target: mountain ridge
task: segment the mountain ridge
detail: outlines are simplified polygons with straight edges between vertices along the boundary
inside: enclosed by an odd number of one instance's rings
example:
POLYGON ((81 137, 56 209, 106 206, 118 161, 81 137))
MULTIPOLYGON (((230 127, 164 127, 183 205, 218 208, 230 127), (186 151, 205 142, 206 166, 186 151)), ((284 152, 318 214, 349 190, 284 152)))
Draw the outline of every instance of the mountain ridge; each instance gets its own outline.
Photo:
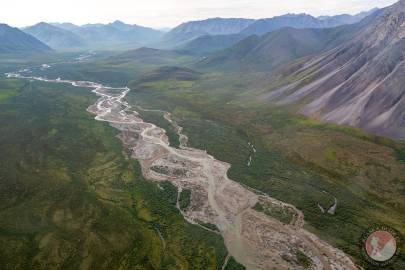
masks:
POLYGON ((262 35, 286 27, 291 27, 299 29, 310 28, 330 28, 339 26, 347 24, 351 24, 356 23, 360 21, 378 10, 372 8, 372 10, 353 15, 344 14, 340 15, 331 16, 315 17, 311 15, 303 13, 299 14, 289 14, 263 19, 258 20, 242 31, 241 34, 248 35, 256 34, 257 35, 262 35))
POLYGON ((183 23, 176 27, 164 35, 163 40, 160 42, 166 47, 174 47, 183 45, 188 42, 194 39, 202 36, 211 35, 230 35, 239 33, 249 25, 255 21, 253 19, 235 18, 211 18, 206 20, 192 21, 183 23))
MULTIPOLYGON (((162 40, 158 45, 167 48, 178 48, 190 46, 195 46, 192 42, 199 38, 204 37, 204 39, 199 39, 203 42, 210 42, 206 36, 216 36, 220 39, 218 43, 222 42, 227 39, 223 35, 240 35, 246 37, 250 35, 263 35, 280 29, 286 27, 290 27, 302 29, 307 28, 329 28, 343 25, 356 23, 379 9, 373 9, 353 15, 344 14, 333 16, 325 16, 315 17, 305 13, 297 14, 290 13, 269 18, 257 19, 231 18, 212 18, 204 20, 185 22, 176 27, 164 35, 162 40)), ((211 44, 215 42, 211 41, 211 44)))
POLYGON ((41 22, 37 24, 23 29, 21 29, 25 32, 35 37, 42 42, 46 44, 50 47, 54 49, 58 49, 77 48, 83 47, 87 44, 81 37, 68 30, 63 29, 44 22, 41 22))
POLYGON ((327 49, 330 49, 351 38, 365 25, 360 23, 358 24, 349 25, 330 28, 298 29, 290 27, 286 27, 263 35, 252 35, 245 38, 230 47, 214 53, 197 64, 198 67, 205 68, 212 68, 228 70, 245 70, 270 71, 290 61, 309 55, 318 53, 327 49))
POLYGON ((44 23, 44 22, 31 26, 23 28, 24 31, 36 37, 53 48, 61 50, 71 49, 75 50, 80 49, 88 49, 107 48, 110 46, 125 46, 129 49, 138 47, 157 41, 163 34, 162 32, 154 29, 137 25, 126 24, 117 20, 108 24, 89 24, 78 26, 71 23, 44 23))
POLYGON ((272 92, 267 96, 268 100, 276 102, 281 105, 290 104, 305 99, 310 101, 305 104, 300 112, 306 115, 328 122, 357 127, 376 134, 398 139, 405 139, 405 112, 401 108, 405 107, 405 37, 405 1, 402 0, 392 6, 384 9, 372 22, 352 39, 329 51, 306 60, 290 77, 299 77, 307 72, 309 74, 272 92))
POLYGON ((120 44, 131 43, 135 45, 145 44, 156 41, 162 36, 161 32, 154 29, 136 25, 130 25, 119 21, 115 21, 115 22, 107 24, 96 24, 86 25, 82 26, 73 32, 80 36, 88 42, 100 43, 109 44, 120 44))
POLYGON ((25 33, 17 28, 13 28, 6 24, 0 24, 0 52, 3 53, 34 52, 39 52, 43 53, 52 51, 52 49, 34 37, 30 35, 25 33))

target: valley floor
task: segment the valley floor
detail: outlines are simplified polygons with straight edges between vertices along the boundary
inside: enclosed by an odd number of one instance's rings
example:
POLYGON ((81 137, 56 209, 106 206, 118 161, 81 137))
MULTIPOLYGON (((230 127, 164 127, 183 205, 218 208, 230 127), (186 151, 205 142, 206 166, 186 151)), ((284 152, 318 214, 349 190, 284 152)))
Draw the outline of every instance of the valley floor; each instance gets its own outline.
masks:
MULTIPOLYGON (((8 132, 1 132, 3 164, 1 178, 5 183, 0 191, 3 207, 1 211, 0 238, 4 245, 14 247, 12 252, 8 249, 0 249, 0 261, 3 265, 32 266, 65 266, 69 263, 128 268, 136 264, 142 269, 188 269, 191 264, 194 269, 220 269, 227 255, 223 241, 214 231, 222 229, 221 222, 202 218, 202 226, 213 231, 188 224, 175 207, 186 201, 180 210, 194 217, 190 207, 199 207, 195 197, 179 194, 174 186, 166 182, 156 185, 144 180, 139 165, 126 159, 115 132, 107 125, 93 121, 85 112, 86 106, 95 101, 88 90, 42 83, 3 79, 4 98, 0 100, 2 125, 8 132), (16 264, 16 253, 23 259, 21 264, 16 264), (68 235, 75 235, 79 242, 74 243, 68 235), (105 256, 113 258, 109 262, 99 259, 105 256), (48 261, 52 252, 58 253, 51 256, 56 261, 48 261), (118 220, 122 227, 117 235, 118 220), (86 248, 78 248, 84 240, 86 248), (52 250, 49 243, 59 249, 52 250), (60 193, 64 195, 55 203, 60 193), (104 218, 107 212, 111 218, 104 218)), ((262 212, 280 221, 292 219, 289 213, 257 200, 257 194, 264 194, 293 205, 305 215, 306 229, 352 256, 358 264, 371 269, 361 256, 360 236, 373 223, 385 223, 405 234, 404 192, 405 168, 403 143, 368 135, 354 129, 321 123, 297 116, 288 109, 246 102, 243 96, 256 75, 206 74, 193 80, 161 79, 157 76, 153 81, 140 81, 135 78, 129 85, 131 89, 126 98, 130 105, 171 112, 171 117, 178 125, 171 125, 161 111, 139 111, 141 118, 166 129, 169 143, 178 147, 179 124, 184 128, 183 133, 188 136, 190 146, 205 150, 219 160, 232 164, 228 176, 241 184, 239 188, 252 190, 244 193, 256 197, 251 206, 262 212), (327 209, 335 203, 335 197, 338 203, 335 214, 322 213, 319 206, 327 209)), ((52 72, 59 77, 66 75, 75 77, 70 66, 62 66, 52 72)), ((107 77, 92 71, 92 76, 118 84, 113 75, 107 77)), ((402 269, 405 265, 404 257, 400 257, 390 269, 402 269)), ((103 75, 115 69, 114 64, 104 65, 103 75)), ((240 268, 231 257, 227 269, 240 268)), ((305 257, 296 255, 302 264, 308 263, 305 257)), ((128 75, 132 69, 129 65, 125 69, 128 75)), ((172 181, 175 186, 182 186, 181 182, 172 181)))
POLYGON ((221 269, 227 254, 222 238, 215 234, 187 223, 176 208, 177 189, 168 182, 161 183, 159 187, 143 178, 138 164, 127 157, 115 131, 108 125, 94 120, 92 115, 86 112, 87 107, 96 101, 96 96, 86 88, 79 88, 66 85, 54 85, 44 82, 1 78, 0 91, 8 91, 0 101, 1 144, 0 189, 0 264, 2 269, 132 269, 221 269))

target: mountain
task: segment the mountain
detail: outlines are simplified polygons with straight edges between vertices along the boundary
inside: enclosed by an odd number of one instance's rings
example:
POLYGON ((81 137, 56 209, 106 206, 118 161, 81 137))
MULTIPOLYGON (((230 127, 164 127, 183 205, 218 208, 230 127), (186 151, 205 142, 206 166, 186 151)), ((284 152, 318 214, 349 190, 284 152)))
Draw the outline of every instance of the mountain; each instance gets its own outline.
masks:
POLYGON ((83 25, 80 27, 85 28, 97 27, 101 27, 105 26, 105 24, 99 23, 93 23, 95 24, 90 23, 88 24, 83 25))
POLYGON ((136 25, 132 25, 126 24, 120 21, 116 21, 107 25, 99 24, 93 24, 85 25, 77 29, 73 30, 73 32, 81 37, 89 43, 112 45, 131 43, 134 44, 145 44, 157 41, 163 34, 162 32, 149 28, 136 25))
POLYGON ((163 28, 158 28, 156 29, 162 32, 166 33, 172 30, 172 28, 168 27, 161 27, 163 28))
POLYGON ((200 68, 211 68, 231 71, 240 70, 246 71, 248 70, 265 71, 267 72, 280 67, 281 65, 306 56, 312 55, 332 49, 351 39, 368 26, 379 16, 380 11, 373 13, 356 24, 351 24, 328 28, 310 28, 302 29, 287 27, 259 36, 257 35, 252 35, 227 48, 214 53, 195 65, 200 68))
POLYGON ((76 30, 81 27, 71 23, 66 22, 64 23, 49 23, 54 26, 68 31, 72 31, 76 30))
POLYGON ((332 24, 328 21, 319 20, 314 17, 310 15, 304 14, 286 14, 288 15, 277 16, 272 18, 266 19, 262 19, 258 20, 254 23, 242 31, 242 34, 249 35, 262 35, 274 31, 278 30, 284 27, 291 27, 299 29, 308 28, 323 28, 337 26, 337 23, 332 23, 332 24))
POLYGON ((184 23, 173 29, 163 37, 163 43, 167 46, 178 46, 192 40, 193 39, 201 36, 212 35, 224 35, 237 34, 254 22, 254 20, 248 19, 228 18, 230 19, 220 18, 214 18, 200 21, 195 21, 184 23))
POLYGON ((240 32, 254 22, 254 20, 248 19, 244 19, 232 18, 228 19, 220 18, 213 18, 209 19, 200 21, 195 21, 184 23, 170 31, 171 34, 188 33, 202 33, 212 35, 221 35, 236 34, 240 32))
POLYGON ((245 35, 235 34, 230 35, 213 35, 215 36, 207 35, 202 36, 194 39, 179 47, 178 49, 182 51, 194 54, 207 54, 215 52, 229 47, 235 44, 245 38, 245 35))
POLYGON ((48 52, 52 50, 49 47, 34 37, 16 28, 13 28, 5 24, 0 24, 0 53, 8 53, 31 52, 48 52))
POLYGON ((197 64, 197 66, 204 68, 213 68, 227 70, 261 70, 268 71, 290 61, 309 55, 318 53, 328 48, 331 48, 352 37, 358 31, 359 25, 348 27, 341 27, 321 29, 308 29, 284 28, 267 34, 262 36, 253 35, 246 38, 226 49, 215 53, 197 64))
POLYGON ((348 15, 346 14, 334 16, 324 16, 316 18, 310 15, 304 14, 288 14, 271 18, 257 20, 245 19, 230 19, 216 18, 200 21, 195 21, 184 23, 172 30, 164 36, 163 41, 159 43, 159 46, 169 48, 178 48, 195 52, 201 50, 201 53, 206 53, 225 48, 236 43, 238 40, 237 34, 240 37, 246 37, 250 35, 261 35, 287 27, 300 29, 309 28, 329 28, 343 25, 356 23, 377 10, 377 8, 369 11, 360 13, 355 15, 348 15), (226 35, 234 35, 228 37, 226 35))
POLYGON ((342 24, 352 24, 356 23, 360 21, 366 17, 379 10, 378 8, 377 8, 370 9, 372 10, 361 12, 359 13, 354 15, 344 14, 332 16, 321 16, 317 17, 317 19, 325 21, 330 21, 342 24))
POLYGON ((330 17, 328 16, 320 17, 316 18, 310 15, 306 14, 288 14, 271 18, 258 20, 242 31, 241 34, 248 35, 262 35, 270 32, 275 31, 284 27, 291 27, 299 29, 310 28, 329 28, 347 24, 355 23, 360 21, 367 16, 376 11, 375 9, 370 11, 361 13, 353 16, 349 15, 339 15, 330 17))
POLYGON ((35 37, 42 42, 55 49, 71 49, 84 47, 86 44, 84 40, 79 36, 75 34, 70 31, 63 29, 47 23, 42 22, 30 27, 28 27, 23 29, 23 31, 35 37))
POLYGON ((304 100, 306 104, 301 111, 305 115, 314 117, 324 121, 357 127, 373 133, 399 139, 405 139, 405 86, 405 0, 402 0, 392 6, 381 10, 375 18, 352 38, 339 46, 321 54, 311 57, 291 68, 292 72, 285 78, 289 83, 268 94, 266 98, 281 104, 288 104, 304 100))

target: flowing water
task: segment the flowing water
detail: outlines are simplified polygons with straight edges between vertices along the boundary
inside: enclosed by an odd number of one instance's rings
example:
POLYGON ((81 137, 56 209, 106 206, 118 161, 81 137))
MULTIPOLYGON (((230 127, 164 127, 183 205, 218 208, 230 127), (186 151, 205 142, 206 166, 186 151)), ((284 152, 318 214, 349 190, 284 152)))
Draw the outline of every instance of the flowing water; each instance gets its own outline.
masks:
MULTIPOLYGON (((304 223, 303 214, 293 206, 282 202, 246 187, 228 178, 227 173, 231 165, 216 159, 204 151, 187 146, 188 139, 186 135, 182 133, 183 129, 172 118, 170 113, 161 111, 164 115, 165 119, 171 123, 179 135, 180 147, 176 149, 170 145, 165 131, 153 124, 144 122, 125 100, 126 95, 131 91, 128 87, 118 88, 108 87, 98 83, 85 81, 76 81, 30 76, 30 68, 13 73, 7 73, 8 77, 41 81, 53 83, 63 83, 75 86, 89 88, 100 98, 88 108, 88 112, 94 114, 96 120, 107 122, 113 127, 121 131, 119 137, 126 148, 131 151, 132 157, 139 161, 145 178, 155 182, 169 181, 177 187, 179 191, 187 189, 191 191, 191 204, 184 212, 177 206, 187 221, 208 230, 222 235, 230 255, 249 269, 304 269, 297 257, 297 252, 303 252, 312 262, 311 269, 357 269, 351 259, 341 251, 331 246, 303 228, 304 223), (290 224, 284 224, 275 218, 266 215, 253 209, 258 202, 264 205, 289 209, 294 212, 294 218, 290 224), (212 224, 216 226, 217 230, 211 228, 203 224, 212 224)), ((51 65, 42 65, 43 69, 51 68, 51 65)))

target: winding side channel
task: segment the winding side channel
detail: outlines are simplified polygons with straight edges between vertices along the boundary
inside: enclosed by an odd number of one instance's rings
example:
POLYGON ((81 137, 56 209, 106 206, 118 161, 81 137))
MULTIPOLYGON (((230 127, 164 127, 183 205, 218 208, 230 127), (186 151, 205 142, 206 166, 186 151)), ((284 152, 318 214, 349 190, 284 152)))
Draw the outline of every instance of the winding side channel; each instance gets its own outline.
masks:
POLYGON ((187 146, 188 137, 182 134, 182 129, 171 117, 170 113, 164 112, 164 116, 174 127, 179 135, 180 147, 176 148, 170 146, 166 131, 153 124, 144 122, 139 115, 124 99, 130 90, 129 88, 111 88, 95 82, 63 80, 59 79, 53 80, 41 77, 25 76, 30 70, 25 69, 14 73, 7 73, 7 77, 41 81, 53 83, 66 83, 74 86, 90 88, 99 98, 96 103, 89 107, 88 111, 94 114, 96 120, 108 122, 111 126, 121 131, 119 137, 125 147, 131 151, 133 158, 139 161, 145 178, 155 182, 169 181, 178 188, 179 192, 186 189, 191 190, 191 204, 185 211, 179 209, 188 222, 222 235, 230 255, 249 270, 268 269, 305 269, 298 258, 298 254, 304 254, 313 263, 309 269, 357 269, 352 260, 341 251, 331 246, 303 228, 304 220, 303 213, 291 205, 281 202, 262 193, 258 193, 228 178, 227 174, 230 164, 217 160, 204 151, 187 146), (288 225, 274 218, 253 209, 258 202, 266 207, 277 208, 290 213, 293 217, 288 225), (216 226, 217 230, 207 228, 202 224, 211 224, 216 226))

